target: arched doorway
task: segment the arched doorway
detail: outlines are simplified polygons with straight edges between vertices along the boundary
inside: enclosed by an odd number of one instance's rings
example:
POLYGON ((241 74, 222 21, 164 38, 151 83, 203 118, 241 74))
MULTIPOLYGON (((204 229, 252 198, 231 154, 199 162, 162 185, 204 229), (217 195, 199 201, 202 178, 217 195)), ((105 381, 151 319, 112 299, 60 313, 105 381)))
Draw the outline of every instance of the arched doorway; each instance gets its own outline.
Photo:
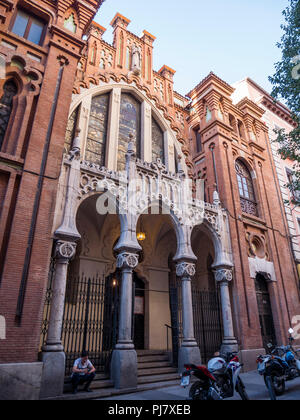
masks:
POLYGON ((258 306, 259 317, 264 348, 268 349, 268 344, 271 343, 275 346, 277 343, 275 330, 270 295, 269 296, 268 284, 264 275, 259 273, 256 277, 255 282, 256 293, 258 306))

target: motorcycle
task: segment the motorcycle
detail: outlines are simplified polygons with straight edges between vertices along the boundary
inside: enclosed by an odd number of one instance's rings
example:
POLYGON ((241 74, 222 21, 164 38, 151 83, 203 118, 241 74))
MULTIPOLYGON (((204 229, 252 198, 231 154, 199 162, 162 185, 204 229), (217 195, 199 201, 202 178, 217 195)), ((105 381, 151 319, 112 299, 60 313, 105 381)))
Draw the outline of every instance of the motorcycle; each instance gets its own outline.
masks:
POLYGON ((265 383, 269 392, 271 400, 276 400, 276 397, 284 394, 286 387, 286 381, 291 381, 300 376, 300 368, 299 351, 294 350, 292 343, 294 340, 292 336, 294 332, 291 328, 289 331, 290 335, 289 340, 290 344, 287 346, 280 346, 274 347, 271 343, 267 346, 270 350, 270 354, 265 356, 259 356, 257 360, 259 374, 264 377, 265 383))
POLYGON ((222 399, 226 399, 231 398, 235 395, 235 391, 239 394, 242 400, 249 400, 246 390, 245 386, 240 376, 243 365, 239 362, 238 353, 234 352, 218 357, 216 357, 209 361, 208 365, 208 369, 213 375, 216 379, 217 383, 217 387, 220 391, 222 399))
POLYGON ((192 386, 189 393, 189 399, 192 400, 210 401, 213 400, 222 400, 219 392, 216 387, 216 379, 209 371, 205 366, 197 366, 192 364, 190 365, 185 365, 185 370, 182 375, 181 386, 187 388, 190 384, 192 376, 196 376, 197 380, 192 386))
POLYGON ((194 376, 199 380, 192 385, 189 394, 189 398, 192 400, 222 400, 230 398, 234 396, 235 391, 238 392, 243 400, 249 400, 248 396, 246 392, 245 387, 239 375, 242 368, 236 353, 228 353, 224 358, 220 357, 215 357, 208 363, 208 367, 191 365, 185 365, 186 369, 182 376, 181 386, 185 387, 189 386, 191 376, 194 376))

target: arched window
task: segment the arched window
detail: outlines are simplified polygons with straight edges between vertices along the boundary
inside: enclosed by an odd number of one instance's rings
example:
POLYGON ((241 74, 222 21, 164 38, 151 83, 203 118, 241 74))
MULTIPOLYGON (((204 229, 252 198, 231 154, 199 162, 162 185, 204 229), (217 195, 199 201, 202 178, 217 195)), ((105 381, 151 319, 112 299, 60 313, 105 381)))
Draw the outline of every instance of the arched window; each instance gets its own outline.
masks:
POLYGON ((164 134, 162 130, 154 118, 152 118, 152 158, 153 162, 156 162, 158 158, 159 159, 164 163, 165 163, 164 142, 164 134))
POLYGON ((16 85, 13 80, 8 80, 4 85, 3 90, 3 94, 0 100, 0 150, 1 150, 9 120, 11 115, 13 104, 13 97, 17 94, 18 90, 16 85))
POLYGON ((249 214, 257 216, 257 204, 255 198, 253 183, 251 175, 248 169, 244 163, 238 160, 236 163, 236 170, 239 190, 240 196, 241 201, 242 211, 249 214))
POLYGON ((126 158, 125 156, 127 152, 129 141, 130 141, 129 136, 132 135, 133 139, 131 140, 134 144, 136 150, 136 154, 139 159, 140 157, 141 126, 141 108, 140 104, 131 94, 123 93, 121 97, 121 107, 120 111, 119 132, 118 157, 118 170, 124 170, 126 165, 126 158))
POLYGON ((108 120, 109 102, 110 94, 104 94, 99 96, 94 97, 92 100, 89 123, 85 157, 86 160, 97 164, 101 166, 105 165, 106 142, 107 138, 107 128, 108 120))

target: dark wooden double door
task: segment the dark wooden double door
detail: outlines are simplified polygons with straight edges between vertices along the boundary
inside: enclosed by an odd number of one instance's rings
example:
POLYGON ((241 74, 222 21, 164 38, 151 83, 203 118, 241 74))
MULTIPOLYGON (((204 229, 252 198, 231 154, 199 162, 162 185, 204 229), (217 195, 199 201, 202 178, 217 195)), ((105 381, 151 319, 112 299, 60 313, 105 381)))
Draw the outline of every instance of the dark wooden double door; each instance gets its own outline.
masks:
POLYGON ((268 344, 271 343, 275 346, 277 344, 275 331, 274 322, 272 311, 271 301, 268 288, 268 284, 263 275, 258 274, 255 281, 256 291, 260 323, 261 331, 263 342, 264 348, 268 349, 268 344))

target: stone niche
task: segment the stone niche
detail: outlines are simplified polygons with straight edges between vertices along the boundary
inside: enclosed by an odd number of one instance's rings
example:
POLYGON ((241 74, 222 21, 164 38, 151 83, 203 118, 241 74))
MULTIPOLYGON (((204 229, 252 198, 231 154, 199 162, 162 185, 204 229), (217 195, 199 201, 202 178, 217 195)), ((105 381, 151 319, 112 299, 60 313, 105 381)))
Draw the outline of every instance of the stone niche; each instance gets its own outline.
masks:
POLYGON ((0 400, 39 400, 43 367, 43 363, 25 363, 23 364, 4 364, 0 365, 0 400))

